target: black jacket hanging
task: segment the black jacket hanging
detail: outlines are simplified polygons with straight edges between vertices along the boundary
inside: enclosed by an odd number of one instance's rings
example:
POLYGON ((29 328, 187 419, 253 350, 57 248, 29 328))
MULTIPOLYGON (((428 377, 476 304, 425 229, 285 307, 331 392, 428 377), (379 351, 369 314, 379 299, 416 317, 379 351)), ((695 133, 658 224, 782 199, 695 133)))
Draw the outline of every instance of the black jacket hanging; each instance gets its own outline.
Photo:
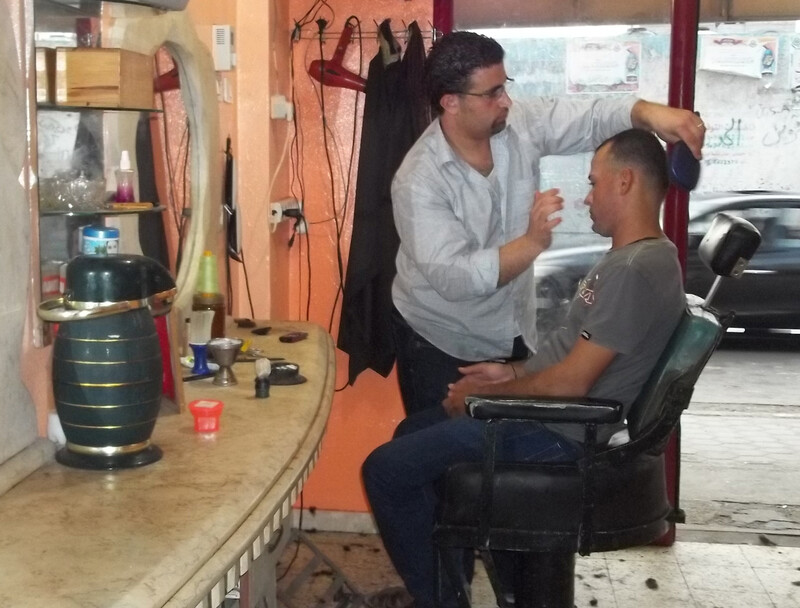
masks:
POLYGON ((385 377, 391 371, 395 358, 390 321, 392 308, 391 287, 395 272, 395 261, 399 240, 393 220, 390 189, 391 181, 405 154, 430 121, 423 83, 425 52, 421 32, 415 22, 409 29, 409 39, 404 57, 397 62, 395 50, 399 48, 392 35, 387 18, 380 26, 381 49, 369 64, 354 207, 353 230, 345 282, 337 347, 350 355, 348 381, 351 385, 362 371, 371 368, 385 377))

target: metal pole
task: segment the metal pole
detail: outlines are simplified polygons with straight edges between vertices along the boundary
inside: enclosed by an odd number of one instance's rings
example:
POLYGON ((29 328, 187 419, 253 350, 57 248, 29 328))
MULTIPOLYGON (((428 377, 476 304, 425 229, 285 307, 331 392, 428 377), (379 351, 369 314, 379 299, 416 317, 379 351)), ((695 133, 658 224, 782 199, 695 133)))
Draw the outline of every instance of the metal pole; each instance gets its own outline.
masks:
MULTIPOLYGON (((697 42, 697 31, 699 19, 699 0, 674 0, 672 10, 669 85, 669 106, 694 110, 695 77, 697 42)), ((685 275, 688 222, 688 193, 672 185, 667 194, 664 211, 664 229, 666 234, 677 246, 682 268, 685 275)))
MULTIPOLYGON (((693 110, 694 104, 697 34, 699 18, 699 0, 673 0, 671 26, 670 70, 669 85, 669 106, 693 110)), ((666 235, 676 244, 682 269, 685 278, 688 237, 688 193, 671 185, 667 194, 664 211, 664 228, 666 235)), ((665 450, 666 480, 668 495, 674 510, 674 521, 683 521, 683 513, 679 505, 680 471, 680 427, 678 426, 672 435, 665 450)), ((676 529, 673 522, 669 531, 657 544, 671 545, 675 542, 676 529)))
POLYGON ((436 32, 440 34, 450 33, 453 29, 454 21, 454 4, 453 0, 433 0, 433 25, 436 32))

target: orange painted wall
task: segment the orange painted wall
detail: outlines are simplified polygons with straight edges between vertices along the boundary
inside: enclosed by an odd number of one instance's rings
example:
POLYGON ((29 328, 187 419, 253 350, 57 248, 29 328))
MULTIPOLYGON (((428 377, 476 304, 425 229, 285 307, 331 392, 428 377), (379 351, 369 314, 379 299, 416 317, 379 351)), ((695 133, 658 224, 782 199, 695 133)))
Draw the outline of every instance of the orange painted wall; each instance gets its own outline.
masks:
MULTIPOLYGON (((229 23, 235 26, 237 66, 228 76, 233 89, 233 104, 220 103, 221 137, 231 134, 238 167, 239 204, 243 215, 245 260, 256 319, 308 319, 328 329, 336 338, 340 311, 338 257, 347 265, 364 95, 347 89, 321 88, 308 76, 307 65, 321 56, 316 20, 323 17, 328 23, 323 37, 322 55, 331 58, 345 22, 352 14, 361 21, 361 36, 355 36, 345 55, 345 67, 366 77, 368 63, 378 51, 377 24, 390 17, 393 30, 400 32, 415 19, 424 33, 431 33, 432 3, 425 0, 348 0, 324 5, 300 31, 299 40, 291 41, 292 28, 313 7, 311 2, 297 0, 218 2, 214 0, 192 0, 188 6, 202 39, 210 39, 210 24, 229 23), (302 198, 309 227, 308 235, 297 236, 290 249, 291 224, 284 222, 272 233, 268 222, 269 202, 289 197, 302 198), (294 99, 298 140, 293 142, 294 126, 284 120, 270 120, 270 97, 277 93, 294 99), (328 142, 326 155, 321 105, 324 101, 328 142), (333 186, 328 165, 328 156, 333 168, 333 186)), ((403 414, 394 373, 385 379, 369 370, 361 374, 353 387, 346 387, 347 355, 337 352, 337 389, 320 459, 304 491, 304 506, 325 510, 366 512, 367 508, 360 481, 360 466, 369 451, 388 439, 403 414)), ((250 308, 243 268, 234 266, 234 316, 250 317, 250 308)))
MULTIPOLYGON (((351 232, 353 200, 358 162, 357 149, 349 172, 354 123, 356 127, 355 141, 359 142, 363 95, 347 89, 325 88, 320 99, 318 83, 306 76, 307 64, 321 56, 316 23, 303 27, 301 39, 294 48, 295 91, 303 143, 302 151, 306 214, 310 224, 308 238, 311 254, 310 319, 326 327, 337 337, 341 298, 337 298, 339 282, 336 227, 332 214, 337 213, 340 225, 339 247, 346 267, 351 232), (332 188, 325 149, 320 105, 324 99, 326 124, 329 130, 328 150, 333 163, 335 177, 332 188), (345 193, 348 175, 350 183, 345 209, 345 193)), ((367 511, 360 479, 360 466, 367 454, 376 446, 389 439, 403 413, 394 373, 385 379, 369 369, 359 376, 354 386, 346 388, 347 355, 337 350, 337 390, 320 460, 304 492, 304 506, 337 511, 367 511)), ((368 63, 379 50, 376 38, 377 24, 389 17, 394 31, 402 32, 415 19, 423 31, 431 31, 432 3, 416 0, 352 0, 334 3, 335 15, 320 13, 328 22, 329 35, 323 35, 322 55, 327 59, 332 56, 344 24, 350 15, 355 15, 361 22, 361 39, 354 38, 345 55, 345 65, 349 70, 366 76, 368 63)), ((291 318, 305 318, 308 283, 305 242, 294 245, 290 284, 291 318)), ((290 15, 292 21, 300 19, 311 3, 291 0, 290 15)))

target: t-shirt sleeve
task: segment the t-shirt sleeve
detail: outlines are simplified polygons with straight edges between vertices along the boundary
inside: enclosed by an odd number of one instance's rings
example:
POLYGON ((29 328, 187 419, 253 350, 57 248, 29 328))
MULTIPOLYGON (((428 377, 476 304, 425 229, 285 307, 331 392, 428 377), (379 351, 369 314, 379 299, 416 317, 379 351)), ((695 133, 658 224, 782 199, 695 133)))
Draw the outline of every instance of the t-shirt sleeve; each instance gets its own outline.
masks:
POLYGON ((598 344, 621 354, 630 353, 642 337, 647 334, 646 330, 654 321, 654 311, 659 310, 656 300, 658 296, 649 281, 639 272, 623 266, 611 267, 596 287, 594 302, 582 328, 583 336, 598 344))

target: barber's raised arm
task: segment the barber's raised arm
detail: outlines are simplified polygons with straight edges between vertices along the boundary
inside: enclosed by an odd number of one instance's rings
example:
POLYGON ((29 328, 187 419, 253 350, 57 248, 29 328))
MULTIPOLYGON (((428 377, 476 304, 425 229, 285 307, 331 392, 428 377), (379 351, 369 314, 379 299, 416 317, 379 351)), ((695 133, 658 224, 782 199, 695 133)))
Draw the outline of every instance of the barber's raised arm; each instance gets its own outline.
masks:
POLYGON ((696 158, 702 158, 702 148, 706 131, 705 126, 701 118, 693 112, 639 99, 634 105, 631 112, 632 126, 652 131, 663 140, 669 143, 674 143, 681 140, 686 143, 696 158))

